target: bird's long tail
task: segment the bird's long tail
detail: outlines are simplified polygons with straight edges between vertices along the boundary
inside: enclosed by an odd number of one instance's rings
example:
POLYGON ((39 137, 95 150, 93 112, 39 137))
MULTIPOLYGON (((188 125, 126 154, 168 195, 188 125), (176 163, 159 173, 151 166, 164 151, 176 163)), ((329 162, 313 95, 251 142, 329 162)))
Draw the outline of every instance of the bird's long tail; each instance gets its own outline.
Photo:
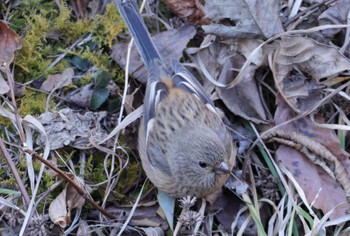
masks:
POLYGON ((128 27, 131 34, 139 51, 143 61, 149 72, 154 69, 154 63, 156 62, 159 66, 163 67, 164 63, 162 59, 151 38, 147 28, 139 12, 138 6, 134 0, 115 0, 117 4, 118 8, 128 27))

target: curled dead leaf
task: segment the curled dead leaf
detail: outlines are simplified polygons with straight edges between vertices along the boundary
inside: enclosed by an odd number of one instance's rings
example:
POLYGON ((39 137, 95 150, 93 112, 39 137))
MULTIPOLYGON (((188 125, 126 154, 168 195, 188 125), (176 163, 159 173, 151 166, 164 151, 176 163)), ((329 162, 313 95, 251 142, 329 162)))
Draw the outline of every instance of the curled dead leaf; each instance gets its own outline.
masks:
POLYGON ((322 97, 322 88, 326 87, 328 84, 332 84, 331 77, 350 68, 350 60, 343 55, 335 48, 319 43, 312 39, 299 36, 285 36, 281 38, 280 45, 276 46, 278 48, 273 52, 273 60, 270 66, 273 73, 276 87, 284 99, 292 109, 299 113, 307 111, 315 105, 322 97))
POLYGON ((267 138, 269 139, 293 148, 299 151, 313 163, 320 166, 332 179, 338 182, 343 188, 345 192, 348 201, 350 204, 350 180, 345 168, 342 165, 335 155, 325 147, 319 143, 306 136, 299 133, 288 131, 278 130, 278 131, 270 133, 267 138))
POLYGON ((3 77, 1 73, 0 74, 0 94, 2 94, 2 95, 8 92, 10 89, 9 85, 7 83, 3 77))
MULTIPOLYGON (((335 25, 346 24, 347 22, 348 15, 350 10, 350 5, 348 0, 337 0, 334 4, 326 10, 320 14, 319 18, 318 18, 320 25, 324 25, 331 24, 335 25)), ((333 29, 329 28, 331 29, 326 29, 322 31, 322 34, 327 37, 331 38, 342 30, 343 29, 333 29)))
POLYGON ((49 215, 52 222, 58 225, 62 228, 66 227, 71 223, 71 219, 70 212, 67 211, 66 196, 66 187, 51 203, 49 207, 49 215))
POLYGON ((209 25, 204 25, 203 28, 207 34, 213 34, 224 37, 235 38, 253 38, 262 37, 269 38, 284 31, 282 25, 279 15, 279 5, 276 0, 270 1, 246 0, 234 0, 230 1, 224 0, 207 0, 204 7, 207 18, 214 22, 209 25), (269 14, 260 14, 263 12, 269 12, 269 14))
MULTIPOLYGON (((276 159, 282 163, 292 174, 303 190, 308 201, 313 203, 314 207, 320 209, 325 213, 334 209, 333 213, 330 217, 331 220, 345 215, 350 206, 349 204, 343 208, 335 208, 340 204, 347 202, 347 194, 349 194, 350 164, 350 154, 340 148, 338 139, 332 130, 316 126, 308 117, 304 117, 281 127, 280 129, 287 133, 297 133, 308 138, 308 142, 302 143, 295 142, 290 139, 286 139, 282 142, 289 145, 281 145, 276 152, 276 159), (304 146, 311 142, 316 144, 310 147, 304 146), (327 159, 329 156, 331 161, 327 159)), ((291 109, 280 96, 277 96, 277 108, 274 119, 278 125, 294 117, 295 113, 291 109)), ((317 122, 321 122, 320 118, 317 122)))
MULTIPOLYGON (((49 207, 49 214, 51 221, 63 228, 67 227, 71 222, 71 210, 77 208, 82 208, 86 200, 76 191, 74 187, 68 184, 64 189, 52 202, 49 207)), ((71 177, 78 186, 85 190, 87 194, 93 190, 89 186, 85 185, 83 179, 79 177, 71 175, 71 177)))

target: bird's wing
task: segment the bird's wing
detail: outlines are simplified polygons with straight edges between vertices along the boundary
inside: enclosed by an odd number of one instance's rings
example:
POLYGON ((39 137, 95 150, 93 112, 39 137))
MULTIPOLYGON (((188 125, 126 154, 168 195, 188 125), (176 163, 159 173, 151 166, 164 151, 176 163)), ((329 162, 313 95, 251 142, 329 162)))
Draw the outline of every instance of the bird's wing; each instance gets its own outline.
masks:
POLYGON ((168 95, 168 89, 165 84, 159 81, 153 81, 150 83, 148 83, 144 100, 144 127, 146 131, 145 133, 146 137, 145 137, 147 141, 148 139, 147 135, 152 127, 151 126, 152 119, 155 117, 158 104, 168 95))
POLYGON ((199 98, 202 102, 211 108, 213 108, 214 113, 215 112, 214 105, 210 98, 208 96, 205 92, 202 86, 198 81, 182 64, 175 60, 173 60, 172 63, 172 68, 174 72, 174 74, 172 80, 175 86, 180 88, 185 91, 194 95, 199 98))
POLYGON ((144 102, 145 106, 144 115, 144 127, 146 131, 145 133, 146 137, 149 129, 149 124, 153 117, 155 116, 156 108, 159 103, 168 93, 166 86, 160 80, 160 75, 164 76, 168 76, 169 74, 166 69, 163 61, 151 38, 146 26, 139 12, 137 4, 134 0, 116 0, 117 5, 120 12, 125 21, 138 49, 142 59, 148 71, 149 75, 144 102))

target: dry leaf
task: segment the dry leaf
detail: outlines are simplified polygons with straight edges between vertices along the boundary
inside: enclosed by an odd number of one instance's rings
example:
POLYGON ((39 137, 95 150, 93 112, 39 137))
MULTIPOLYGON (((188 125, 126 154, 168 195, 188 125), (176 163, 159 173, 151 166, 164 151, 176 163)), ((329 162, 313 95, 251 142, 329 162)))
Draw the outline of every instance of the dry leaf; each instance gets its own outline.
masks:
MULTIPOLYGON (((318 19, 320 25, 334 25, 347 24, 348 16, 348 15, 350 11, 350 7, 349 0, 338 0, 333 3, 331 7, 326 10, 320 15, 318 19)), ((343 29, 326 29, 322 31, 322 34, 328 38, 332 38, 343 29)))
POLYGON ((332 78, 327 78, 327 77, 333 76, 350 68, 350 61, 337 50, 336 48, 321 44, 309 38, 301 37, 286 36, 281 39, 280 44, 274 54, 274 58, 271 66, 273 73, 276 87, 289 105, 297 112, 303 112, 308 110, 316 104, 320 100, 322 96, 320 88, 325 87, 327 83, 331 83, 332 78), (298 71, 305 73, 301 75, 298 71), (307 75, 312 78, 308 80, 307 75), (322 78, 328 79, 321 81, 322 78))
MULTIPOLYGON (((68 145, 80 149, 92 148, 89 140, 92 138, 96 140, 103 140, 107 135, 107 131, 102 128, 99 123, 107 114, 106 112, 86 112, 82 114, 69 108, 65 108, 57 112, 48 112, 41 115, 38 119, 44 127, 50 143, 51 151, 68 145)), ((43 145, 45 141, 45 137, 39 135, 37 142, 43 145)))
POLYGON ((231 1, 221 0, 211 0, 206 2, 204 9, 205 9, 206 17, 215 23, 206 26, 202 26, 206 33, 218 35, 223 37, 236 38, 255 38, 261 36, 268 38, 276 34, 284 31, 279 16, 279 0, 269 1, 245 0, 235 0, 231 1), (265 13, 269 11, 269 15, 265 13))
POLYGON ((217 92, 218 96, 224 103, 231 112, 242 117, 257 123, 266 123, 267 117, 265 110, 260 97, 255 78, 255 72, 257 68, 267 63, 267 56, 263 55, 262 50, 258 51, 251 64, 248 65, 239 83, 232 88, 222 88, 213 86, 216 80, 221 84, 229 84, 234 80, 240 69, 246 61, 246 59, 255 48, 262 44, 262 40, 244 39, 227 40, 222 43, 217 40, 212 39, 210 42, 207 37, 199 48, 189 48, 187 51, 192 55, 192 61, 199 66, 199 69, 207 79, 204 79, 203 84, 204 90, 209 94, 213 94, 214 88, 217 92), (204 42, 209 41, 208 43, 204 42))
POLYGON ((278 71, 278 78, 281 78, 280 73, 286 74, 294 67, 303 71, 319 82, 320 79, 332 76, 350 68, 350 60, 344 56, 334 47, 322 44, 310 38, 294 36, 283 36, 281 40, 280 46, 276 52, 275 57, 275 63, 281 66, 286 66, 285 70, 278 71))
MULTIPOLYGON (((69 183, 64 189, 52 202, 49 207, 49 214, 51 221, 63 228, 67 227, 71 222, 71 210, 76 208, 80 208, 85 204, 85 200, 69 183)), ((81 188, 84 189, 87 194, 93 190, 89 186, 85 185, 83 180, 79 177, 71 175, 71 177, 76 184, 81 188)))
MULTIPOLYGON (((183 51, 186 47, 189 40, 193 38, 196 32, 195 28, 192 26, 181 29, 165 31, 158 34, 152 37, 155 44, 166 64, 170 65, 171 60, 174 59, 178 60, 183 56, 183 51)), ((146 83, 148 77, 148 73, 146 69, 143 65, 143 63, 134 45, 130 58, 130 63, 129 72, 142 83, 146 83)), ((114 46, 111 56, 118 64, 125 68, 127 51, 128 47, 124 44, 120 43, 114 46)))
POLYGON ((203 7, 199 0, 164 0, 165 3, 178 15, 183 18, 185 18, 194 23, 201 24, 207 24, 210 22, 205 18, 205 14, 203 10, 203 7))
POLYGON ((17 35, 14 31, 9 28, 5 22, 0 20, 0 68, 4 66, 9 66, 12 62, 14 58, 14 52, 22 47, 22 46, 19 39, 17 35))
POLYGON ((9 85, 7 83, 3 77, 1 73, 0 74, 0 94, 2 95, 7 93, 10 89, 9 85))
POLYGON ((71 222, 71 217, 70 212, 67 211, 66 198, 66 187, 52 202, 50 205, 49 210, 49 215, 53 223, 54 223, 58 225, 62 228, 64 228, 68 226, 71 222))
MULTIPOLYGON (((318 196, 313 206, 320 209, 325 213, 331 210, 340 203, 346 202, 346 194, 343 188, 321 168, 311 162, 299 152, 292 148, 281 145, 276 152, 276 159, 281 161, 293 175, 304 191, 307 199, 310 203, 315 200, 315 197, 318 196)), ((334 154, 345 168, 350 178, 350 155, 343 150, 339 148, 339 142, 336 136, 332 130, 318 127, 307 118, 303 118, 282 127, 283 131, 291 131, 303 134, 326 147, 334 154)), ((275 118, 276 123, 279 124, 294 117, 294 113, 283 100, 279 95, 277 101, 278 106, 276 111, 275 118)), ((346 208, 337 208, 330 218, 333 219, 340 217, 346 214, 346 208)))
POLYGON ((82 107, 90 108, 91 106, 91 102, 92 96, 94 89, 94 84, 92 83, 90 83, 83 86, 68 93, 65 97, 66 100, 82 107))
POLYGON ((278 0, 260 1, 262 0, 245 0, 248 7, 252 16, 265 38, 270 38, 275 35, 284 32, 284 31, 280 17, 280 1, 278 0))
MULTIPOLYGON (((251 56, 252 52, 262 44, 263 44, 263 41, 258 39, 234 39, 232 43, 238 52, 246 58, 246 59, 251 56)), ((268 60, 266 51, 262 49, 254 52, 254 55, 252 59, 251 58, 251 63, 258 67, 268 65, 268 60)))
POLYGON ((92 235, 92 233, 89 225, 87 221, 85 220, 80 219, 78 225, 79 225, 78 230, 76 234, 76 236, 88 236, 92 235))
POLYGON ((72 77, 74 76, 74 72, 73 68, 66 68, 62 73, 62 74, 49 75, 47 79, 42 85, 40 89, 41 89, 47 92, 52 92, 50 91, 54 90, 70 85, 72 82, 72 77))
MULTIPOLYGON (((243 76, 243 80, 233 88, 215 88, 218 92, 219 96, 227 107, 231 112, 244 118, 252 121, 256 123, 266 123, 267 116, 266 116, 264 108, 260 99, 258 88, 254 79, 255 70, 258 68, 254 65, 250 65, 245 71, 246 72, 243 76)), ((233 72, 231 69, 233 67, 233 61, 238 62, 233 58, 227 61, 223 68, 218 81, 224 84, 229 84, 235 77, 233 72)))
MULTIPOLYGON (((259 92, 255 78, 255 73, 258 67, 267 62, 267 58, 260 53, 254 60, 253 62, 247 66, 242 76, 242 80, 232 88, 216 88, 220 97, 229 110, 233 113, 256 123, 267 123, 267 116, 262 101, 261 102, 262 97, 259 92)), ((221 74, 219 76, 218 81, 223 84, 228 84, 232 82, 237 74, 234 70, 234 68, 241 68, 250 54, 262 42, 259 40, 249 40, 234 40, 233 44, 239 54, 232 55, 232 58, 227 58, 221 70, 221 74)))
POLYGON ((199 47, 191 47, 186 49, 186 53, 191 56, 191 61, 199 67, 198 70, 192 68, 188 68, 193 75, 197 78, 202 78, 198 74, 199 70, 203 73, 206 78, 201 81, 201 83, 206 94, 212 94, 214 90, 215 86, 208 78, 209 74, 213 79, 216 79, 222 69, 222 66, 226 59, 231 56, 231 51, 228 45, 220 43, 219 40, 216 40, 216 36, 209 35, 204 38, 199 47), (208 71, 204 74, 203 70, 208 71))
MULTIPOLYGON (((130 224, 131 226, 146 227, 160 227, 164 230, 167 230, 169 227, 166 220, 162 218, 157 214, 157 210, 160 209, 158 204, 154 202, 153 201, 150 205, 146 204, 138 206, 133 214, 130 224)), ((131 207, 108 207, 106 210, 112 214, 116 216, 117 219, 123 220, 127 218, 131 211, 131 207)))

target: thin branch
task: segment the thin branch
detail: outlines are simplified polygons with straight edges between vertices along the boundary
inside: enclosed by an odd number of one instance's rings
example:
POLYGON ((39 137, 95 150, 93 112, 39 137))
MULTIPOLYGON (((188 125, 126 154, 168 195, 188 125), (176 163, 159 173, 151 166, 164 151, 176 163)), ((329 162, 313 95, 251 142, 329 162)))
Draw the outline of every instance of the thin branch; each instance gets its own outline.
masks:
POLYGON ((61 170, 48 161, 46 160, 40 155, 34 151, 32 150, 26 149, 23 151, 31 155, 32 157, 37 159, 48 167, 54 171, 68 182, 85 200, 97 210, 107 217, 113 220, 117 219, 112 214, 108 212, 97 204, 90 196, 90 195, 81 188, 66 174, 61 170))
POLYGON ((30 198, 28 192, 27 192, 22 180, 11 157, 5 146, 4 141, 1 137, 0 139, 0 148, 2 151, 5 157, 5 161, 6 160, 11 171, 14 176, 19 188, 20 192, 21 192, 25 203, 27 204, 30 202, 30 198))
POLYGON ((15 84, 14 79, 10 70, 9 66, 6 66, 2 68, 2 70, 6 75, 8 82, 9 88, 10 86, 10 91, 11 103, 14 110, 16 127, 19 133, 19 135, 23 144, 26 145, 26 139, 24 131, 22 124, 22 120, 18 111, 15 97, 14 90, 14 86, 15 84))

